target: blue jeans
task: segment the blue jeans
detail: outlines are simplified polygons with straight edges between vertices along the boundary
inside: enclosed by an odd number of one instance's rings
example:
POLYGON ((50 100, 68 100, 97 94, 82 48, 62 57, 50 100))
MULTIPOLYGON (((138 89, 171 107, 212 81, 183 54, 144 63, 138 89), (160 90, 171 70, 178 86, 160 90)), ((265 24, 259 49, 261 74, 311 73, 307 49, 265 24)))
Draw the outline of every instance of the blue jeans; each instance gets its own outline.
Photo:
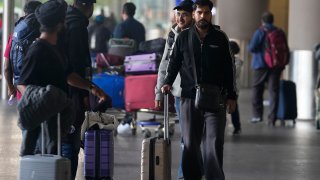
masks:
POLYGON ((80 149, 81 142, 80 141, 81 131, 80 129, 76 129, 74 133, 70 134, 68 134, 67 141, 62 142, 62 156, 67 158, 70 159, 71 163, 72 180, 73 179, 75 179, 77 171, 78 163, 78 156, 80 149))
MULTIPOLYGON (((181 129, 182 120, 180 118, 180 97, 175 97, 175 107, 176 113, 178 117, 180 126, 180 131, 181 129)), ((183 177, 182 165, 182 161, 183 147, 184 147, 183 144, 183 139, 181 136, 181 151, 182 151, 179 165, 178 172, 178 179, 182 179, 183 177)))

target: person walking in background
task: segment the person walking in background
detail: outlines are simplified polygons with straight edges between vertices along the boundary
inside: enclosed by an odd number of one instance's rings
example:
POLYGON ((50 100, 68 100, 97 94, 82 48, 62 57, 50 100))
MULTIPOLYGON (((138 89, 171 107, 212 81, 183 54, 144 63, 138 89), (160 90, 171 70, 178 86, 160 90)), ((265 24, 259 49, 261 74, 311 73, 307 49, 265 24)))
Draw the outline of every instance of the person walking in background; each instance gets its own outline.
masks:
POLYGON ((123 22, 122 22, 116 26, 113 33, 113 37, 116 38, 125 38, 134 39, 138 47, 140 43, 141 42, 145 41, 146 32, 144 26, 138 21, 134 18, 136 7, 132 2, 128 2, 123 5, 123 7, 121 15, 123 22))
MULTIPOLYGON (((230 41, 230 46, 231 52, 233 56, 235 63, 236 71, 235 76, 237 85, 238 95, 239 93, 239 82, 241 71, 241 67, 242 69, 243 61, 239 58, 235 56, 240 52, 240 48, 238 44, 234 41, 230 41)), ((236 135, 237 135, 241 133, 241 126, 240 119, 239 108, 238 103, 237 103, 235 111, 232 114, 231 112, 231 117, 232 123, 234 127, 233 133, 231 134, 236 135)))
POLYGON ((115 27, 117 23, 113 12, 110 12, 110 14, 107 18, 106 16, 105 22, 105 26, 108 28, 110 32, 114 32, 115 27))
POLYGON ((195 25, 181 32, 176 41, 168 66, 164 84, 161 89, 163 93, 169 93, 176 76, 180 71, 181 79, 181 92, 180 115, 183 120, 182 129, 182 134, 184 143, 184 147, 182 161, 183 174, 185 180, 202 180, 202 174, 201 165, 195 162, 201 161, 199 156, 200 146, 202 146, 202 153, 203 157, 205 178, 208 180, 221 179, 226 179, 223 170, 223 152, 224 136, 226 121, 226 109, 230 113, 235 112, 237 96, 234 75, 234 62, 230 53, 228 36, 217 27, 211 24, 212 16, 211 11, 213 7, 213 3, 209 0, 195 0, 193 7, 193 11, 192 15, 195 22, 195 25), (216 110, 209 110, 202 108, 196 108, 195 103, 196 91, 196 87, 203 84, 210 86, 210 89, 214 87, 218 89, 215 94, 210 94, 213 98, 221 97, 216 102, 216 110))
MULTIPOLYGON (((268 33, 270 33, 279 29, 273 25, 274 18, 273 14, 269 12, 265 12, 262 16, 262 24, 254 33, 248 46, 249 51, 253 54, 251 67, 254 71, 253 78, 252 108, 253 116, 250 122, 255 123, 263 121, 263 94, 266 82, 267 84, 268 82, 269 100, 270 102, 268 118, 268 125, 275 125, 277 109, 278 107, 279 89, 280 77, 282 72, 284 68, 284 65, 282 66, 269 67, 266 61, 265 56, 267 45, 266 47, 268 33)), ((288 56, 283 59, 278 59, 278 61, 287 61, 288 56)), ((278 49, 279 54, 286 53, 288 54, 288 52, 284 52, 278 49)), ((285 38, 283 43, 287 43, 285 38)))
MULTIPOLYGON (((175 19, 176 23, 172 26, 167 38, 166 46, 160 63, 158 74, 157 84, 155 88, 155 107, 160 108, 162 104, 163 96, 161 90, 166 72, 169 60, 169 56, 170 56, 176 40, 180 32, 188 28, 193 24, 192 13, 192 8, 193 2, 190 0, 183 0, 179 5, 174 8, 175 12, 175 19)), ((175 106, 176 112, 178 116, 180 127, 183 123, 183 119, 180 118, 180 103, 181 89, 180 84, 181 79, 179 74, 178 74, 174 83, 173 84, 171 92, 175 99, 175 106)), ((182 166, 182 162, 180 160, 180 164, 178 172, 178 178, 181 179, 183 178, 182 166)), ((183 152, 183 138, 181 138, 182 150, 183 152)))
POLYGON ((103 15, 97 15, 94 20, 94 24, 90 26, 89 26, 88 30, 89 36, 89 43, 91 58, 92 63, 94 64, 95 62, 97 53, 106 53, 108 50, 107 44, 109 40, 111 37, 111 33, 108 29, 104 24, 105 18, 103 15))

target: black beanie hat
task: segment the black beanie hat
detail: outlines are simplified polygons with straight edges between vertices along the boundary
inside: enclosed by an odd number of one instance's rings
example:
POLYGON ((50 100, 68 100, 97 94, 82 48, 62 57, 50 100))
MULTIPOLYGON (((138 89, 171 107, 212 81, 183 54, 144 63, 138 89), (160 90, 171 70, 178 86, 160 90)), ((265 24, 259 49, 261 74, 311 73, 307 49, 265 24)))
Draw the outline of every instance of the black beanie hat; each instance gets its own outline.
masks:
POLYGON ((35 14, 37 19, 40 24, 49 27, 53 27, 60 23, 61 22, 63 22, 65 18, 65 10, 64 5, 56 1, 47 1, 38 8, 36 9, 35 14))

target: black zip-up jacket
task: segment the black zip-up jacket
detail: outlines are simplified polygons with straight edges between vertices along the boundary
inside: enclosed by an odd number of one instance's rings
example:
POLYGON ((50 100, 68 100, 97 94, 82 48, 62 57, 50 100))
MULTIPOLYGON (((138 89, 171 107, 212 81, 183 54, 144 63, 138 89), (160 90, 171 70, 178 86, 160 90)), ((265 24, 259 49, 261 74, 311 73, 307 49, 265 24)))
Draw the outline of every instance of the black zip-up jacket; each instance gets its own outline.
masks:
POLYGON ((197 80, 199 84, 203 83, 217 85, 223 87, 227 93, 227 99, 231 99, 235 100, 237 97, 235 79, 235 71, 234 60, 230 52, 228 38, 224 32, 219 29, 219 26, 215 26, 211 25, 207 34, 203 41, 201 42, 195 26, 181 32, 178 37, 170 59, 164 84, 172 85, 179 71, 180 72, 181 78, 181 89, 182 87, 181 97, 195 98, 195 84, 188 42, 189 31, 192 31, 193 50, 197 73, 197 80))
MULTIPOLYGON (((91 61, 89 49, 88 32, 87 27, 89 23, 88 18, 76 8, 72 6, 68 6, 65 22, 66 26, 64 32, 64 42, 59 43, 64 43, 63 46, 65 47, 64 50, 66 54, 68 60, 71 65, 73 70, 83 78, 88 79, 88 77, 91 77, 91 61)), ((70 87, 72 93, 76 92, 80 94, 83 98, 84 96, 88 96, 88 91, 73 87, 70 87)))

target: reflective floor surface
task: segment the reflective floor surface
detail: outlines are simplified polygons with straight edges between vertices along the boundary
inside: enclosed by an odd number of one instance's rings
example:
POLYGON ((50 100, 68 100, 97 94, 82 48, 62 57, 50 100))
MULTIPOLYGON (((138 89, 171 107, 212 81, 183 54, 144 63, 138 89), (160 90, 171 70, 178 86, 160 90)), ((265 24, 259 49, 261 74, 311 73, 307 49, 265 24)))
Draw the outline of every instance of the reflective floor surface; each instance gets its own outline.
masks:
MULTIPOLYGON (((295 126, 291 122, 287 122, 285 127, 281 127, 279 121, 275 127, 268 127, 264 121, 255 125, 248 122, 251 113, 250 102, 250 95, 251 91, 246 89, 241 91, 239 102, 242 127, 242 134, 238 136, 231 136, 233 128, 229 119, 226 131, 224 153, 224 168, 227 180, 320 180, 320 131, 315 128, 313 121, 308 121, 298 120, 295 126)), ((0 180, 16 180, 18 176, 19 162, 19 149, 21 141, 21 133, 16 124, 18 118, 15 107, 7 105, 6 101, 0 101, 0 180)), ((119 135, 115 137, 115 149, 114 180, 140 180, 140 156, 141 144, 143 137, 139 129, 136 136, 129 135, 125 136, 119 135)), ((180 148, 179 144, 180 134, 179 126, 176 124, 176 131, 172 138, 172 179, 176 179, 180 153, 180 148)), ((77 180, 83 180, 83 155, 81 152, 77 180)))

